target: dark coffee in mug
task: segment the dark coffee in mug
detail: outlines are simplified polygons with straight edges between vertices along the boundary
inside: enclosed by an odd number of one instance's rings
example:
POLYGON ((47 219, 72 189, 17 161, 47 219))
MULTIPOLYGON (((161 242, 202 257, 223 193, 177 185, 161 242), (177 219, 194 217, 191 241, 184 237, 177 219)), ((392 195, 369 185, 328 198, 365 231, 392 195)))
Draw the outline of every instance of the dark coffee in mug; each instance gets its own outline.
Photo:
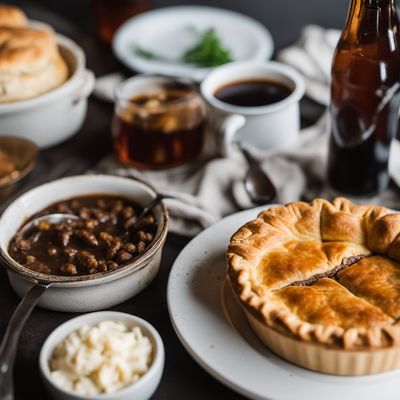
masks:
POLYGON ((291 89, 282 83, 270 80, 254 79, 250 79, 231 82, 220 87, 215 91, 214 96, 218 99, 224 102, 232 105, 250 107, 264 106, 282 101, 292 93, 292 89, 291 89))

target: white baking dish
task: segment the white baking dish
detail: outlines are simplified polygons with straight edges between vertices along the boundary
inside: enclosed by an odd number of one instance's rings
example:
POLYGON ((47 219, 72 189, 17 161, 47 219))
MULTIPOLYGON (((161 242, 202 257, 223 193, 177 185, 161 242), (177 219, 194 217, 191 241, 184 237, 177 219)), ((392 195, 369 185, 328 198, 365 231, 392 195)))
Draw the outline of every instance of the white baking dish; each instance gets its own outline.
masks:
POLYGON ((94 87, 95 80, 93 72, 85 69, 85 56, 83 50, 74 42, 65 36, 57 34, 56 38, 60 52, 69 67, 70 73, 69 79, 57 88, 44 94, 29 99, 8 103, 0 104, 0 136, 7 135, 18 136, 32 140, 41 148, 52 146, 61 142, 74 135, 81 127, 85 119, 87 107, 87 99, 94 87))

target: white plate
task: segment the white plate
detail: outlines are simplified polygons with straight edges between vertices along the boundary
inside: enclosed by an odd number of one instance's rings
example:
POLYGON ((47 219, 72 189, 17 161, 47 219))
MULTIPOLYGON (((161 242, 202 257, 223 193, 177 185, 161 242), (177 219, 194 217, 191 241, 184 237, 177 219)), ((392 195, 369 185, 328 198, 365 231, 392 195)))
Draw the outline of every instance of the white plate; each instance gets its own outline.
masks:
POLYGON ((233 302, 229 292, 223 290, 225 275, 225 252, 231 235, 242 225, 256 216, 264 207, 238 213, 224 219, 201 233, 188 244, 177 258, 171 272, 168 285, 168 303, 171 320, 178 336, 187 350, 202 367, 217 379, 237 392, 254 399, 274 399, 278 400, 297 399, 317 400, 350 399, 377 400, 375 399, 398 400, 400 391, 400 371, 363 377, 341 377, 322 374, 310 371, 287 362, 270 352, 260 343, 251 329, 238 305, 233 302), (232 321, 235 328, 228 322, 227 313, 232 321))
POLYGON ((199 81, 203 79, 210 69, 181 63, 173 60, 178 60, 186 50, 198 42, 199 33, 213 27, 223 43, 231 52, 235 61, 264 61, 270 58, 273 52, 273 41, 270 33, 261 23, 247 16, 224 9, 202 6, 177 6, 158 9, 141 14, 126 21, 117 31, 113 40, 113 51, 122 63, 136 71, 146 73, 154 73, 191 78, 199 81), (147 49, 167 59, 168 61, 148 60, 136 55, 134 50, 135 46, 147 49))

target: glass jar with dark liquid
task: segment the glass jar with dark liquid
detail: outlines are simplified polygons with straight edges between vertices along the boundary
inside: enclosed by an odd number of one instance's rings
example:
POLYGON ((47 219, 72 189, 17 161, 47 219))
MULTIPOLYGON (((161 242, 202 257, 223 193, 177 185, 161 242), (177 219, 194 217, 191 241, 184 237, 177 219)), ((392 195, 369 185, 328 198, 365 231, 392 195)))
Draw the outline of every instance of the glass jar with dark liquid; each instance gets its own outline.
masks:
POLYGON ((189 162, 198 156, 202 151, 205 127, 205 105, 194 84, 190 81, 164 77, 144 75, 132 78, 121 84, 116 93, 115 111, 112 126, 112 131, 114 147, 119 158, 125 164, 141 168, 158 169, 173 167, 189 162))
POLYGON ((328 179, 332 187, 342 193, 353 195, 368 195, 378 193, 386 188, 389 180, 388 167, 390 144, 396 134, 398 123, 400 76, 400 39, 399 24, 394 0, 352 0, 347 22, 335 52, 332 70, 331 103, 331 133, 328 164, 328 179))

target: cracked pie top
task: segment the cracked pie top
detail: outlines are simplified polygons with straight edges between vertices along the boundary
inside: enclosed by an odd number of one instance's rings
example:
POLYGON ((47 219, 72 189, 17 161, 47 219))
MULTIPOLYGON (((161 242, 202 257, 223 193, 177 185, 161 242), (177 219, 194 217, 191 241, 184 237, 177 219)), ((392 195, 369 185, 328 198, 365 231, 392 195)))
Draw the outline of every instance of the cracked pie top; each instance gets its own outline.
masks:
POLYGON ((245 309, 261 323, 279 332, 304 341, 349 350, 393 347, 400 341, 400 237, 400 213, 393 213, 383 207, 354 204, 344 198, 336 198, 332 203, 322 199, 317 199, 310 203, 298 202, 279 207, 271 208, 259 214, 256 219, 246 224, 232 236, 228 252, 228 274, 233 288, 245 309))

